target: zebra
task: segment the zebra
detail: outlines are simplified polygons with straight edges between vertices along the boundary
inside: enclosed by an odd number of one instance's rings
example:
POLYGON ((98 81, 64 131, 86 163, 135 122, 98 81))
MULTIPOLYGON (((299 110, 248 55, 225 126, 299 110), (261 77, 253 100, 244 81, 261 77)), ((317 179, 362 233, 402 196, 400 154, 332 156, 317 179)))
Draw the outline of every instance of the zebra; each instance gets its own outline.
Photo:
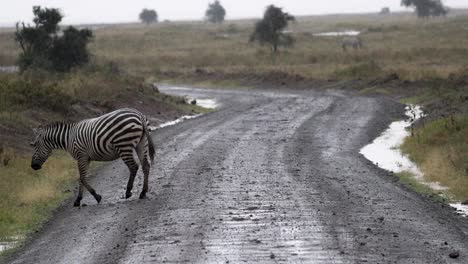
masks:
POLYGON ((361 49, 362 47, 362 41, 359 37, 355 36, 349 36, 351 37, 347 37, 343 38, 342 43, 342 47, 345 52, 347 51, 347 47, 351 47, 356 50, 357 49, 361 49))
POLYGON ((148 191, 148 180, 151 164, 153 164, 155 152, 154 145, 148 129, 149 123, 145 115, 134 109, 124 108, 95 118, 83 120, 75 123, 69 122, 56 122, 34 129, 35 139, 31 144, 34 148, 31 165, 33 170, 40 170, 54 149, 62 149, 67 151, 77 162, 79 174, 79 184, 78 195, 74 203, 74 207, 79 207, 83 196, 83 187, 87 189, 99 204, 102 198, 89 184, 86 178, 90 161, 112 161, 121 158, 129 169, 130 173, 126 190, 126 199, 131 197, 135 177, 139 168, 133 154, 136 153, 142 167, 144 178, 143 187, 139 197, 141 199, 145 198, 148 191))

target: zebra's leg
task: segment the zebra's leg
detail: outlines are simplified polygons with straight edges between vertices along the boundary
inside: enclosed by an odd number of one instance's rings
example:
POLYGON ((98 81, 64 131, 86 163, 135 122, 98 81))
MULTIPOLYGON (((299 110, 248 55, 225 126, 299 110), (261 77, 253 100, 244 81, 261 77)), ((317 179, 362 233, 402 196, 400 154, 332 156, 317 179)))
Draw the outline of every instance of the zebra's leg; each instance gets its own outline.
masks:
POLYGON ((74 204, 75 207, 79 207, 81 203, 81 201, 83 197, 83 183, 82 185, 81 180, 79 180, 79 186, 78 195, 74 203, 74 204))
MULTIPOLYGON (((78 166, 80 174, 80 182, 82 186, 83 186, 91 193, 99 204, 102 198, 101 195, 97 194, 95 190, 89 185, 86 178, 89 165, 90 162, 89 159, 85 159, 87 160, 79 160, 78 162, 78 166)), ((79 198, 78 196, 77 200, 79 198)))
POLYGON ((122 159, 129 169, 130 173, 128 182, 126 190, 126 199, 130 198, 132 196, 132 192, 131 192, 133 188, 135 178, 139 167, 135 160, 133 156, 133 147, 129 147, 127 148, 122 148, 118 149, 119 154, 121 158, 122 159))
POLYGON ((150 171, 150 167, 148 149, 148 141, 146 137, 146 135, 144 138, 137 147, 137 152, 141 165, 142 163, 142 168, 144 176, 144 180, 142 192, 140 194, 139 198, 142 199, 146 198, 146 194, 148 191, 148 180, 150 171))

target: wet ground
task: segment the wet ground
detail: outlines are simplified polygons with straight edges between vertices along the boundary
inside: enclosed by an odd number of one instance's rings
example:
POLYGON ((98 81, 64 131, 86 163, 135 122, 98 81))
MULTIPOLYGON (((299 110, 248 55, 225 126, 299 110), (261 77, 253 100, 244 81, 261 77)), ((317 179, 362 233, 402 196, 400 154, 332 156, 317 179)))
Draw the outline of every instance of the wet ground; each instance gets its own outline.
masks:
POLYGON ((122 162, 109 163, 94 175, 92 184, 104 199, 98 206, 89 194, 83 202, 89 206, 78 209, 72 207, 72 200, 57 212, 52 220, 16 254, 9 260, 13 263, 312 263, 468 263, 468 222, 448 207, 421 196, 398 184, 393 175, 377 167, 359 154, 359 150, 374 139, 394 120, 402 116, 404 107, 381 98, 362 97, 338 92, 297 92, 184 90, 161 87, 162 92, 216 99, 218 111, 168 127, 156 130, 153 134, 157 149, 156 161, 151 176, 151 190, 146 200, 138 200, 136 195, 129 200, 122 199, 128 174, 122 162))

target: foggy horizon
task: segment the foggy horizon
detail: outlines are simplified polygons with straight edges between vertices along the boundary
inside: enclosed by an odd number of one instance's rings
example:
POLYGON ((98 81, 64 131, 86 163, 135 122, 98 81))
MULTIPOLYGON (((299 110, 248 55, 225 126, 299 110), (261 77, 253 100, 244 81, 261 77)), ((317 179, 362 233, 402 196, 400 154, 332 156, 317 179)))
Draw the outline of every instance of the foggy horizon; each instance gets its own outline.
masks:
MULTIPOLYGON (((17 22, 23 22, 30 23, 32 18, 32 6, 38 5, 51 8, 59 8, 64 16, 62 24, 102 24, 138 22, 138 15, 143 8, 153 9, 157 11, 160 20, 186 21, 203 20, 208 3, 215 1, 200 0, 184 1, 154 1, 147 0, 121 1, 102 0, 98 2, 90 0, 85 0, 78 2, 67 2, 56 0, 25 0, 20 2, 10 3, 0 10, 0 26, 5 27, 13 26, 17 22)), ((273 4, 296 16, 340 14, 378 13, 382 7, 389 7, 393 12, 406 11, 412 11, 412 9, 405 8, 400 6, 401 0, 351 0, 344 2, 340 0, 329 0, 325 3, 312 3, 308 0, 295 0, 291 1, 283 0, 259 0, 254 2, 242 0, 222 0, 221 3, 227 11, 226 20, 257 18, 261 17, 267 5, 273 4)), ((446 0, 442 3, 451 8, 468 8, 468 0, 446 0)))

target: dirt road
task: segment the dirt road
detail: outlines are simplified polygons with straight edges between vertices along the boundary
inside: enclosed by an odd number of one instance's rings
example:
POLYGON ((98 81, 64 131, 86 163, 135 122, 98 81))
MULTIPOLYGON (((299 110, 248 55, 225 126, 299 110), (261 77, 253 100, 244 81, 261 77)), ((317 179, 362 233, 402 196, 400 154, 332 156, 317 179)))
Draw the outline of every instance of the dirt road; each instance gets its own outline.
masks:
POLYGON ((74 209, 71 202, 56 213, 53 219, 26 246, 9 260, 14 263, 268 263, 468 263, 468 219, 460 218, 450 209, 412 192, 396 182, 392 175, 376 167, 359 154, 359 149, 373 139, 393 120, 401 115, 403 107, 381 98, 362 97, 341 92, 317 92, 221 91, 187 90, 163 88, 163 91, 175 94, 214 98, 221 104, 219 111, 170 127, 161 129, 153 133, 157 148, 156 166, 151 173, 151 191, 147 200, 138 200, 136 195, 129 200, 123 199, 128 173, 122 162, 109 163, 97 172, 92 182, 98 192, 103 195, 103 202, 98 206, 88 194, 83 202, 89 206, 74 209), (457 250, 460 257, 453 259, 448 256, 457 250))

